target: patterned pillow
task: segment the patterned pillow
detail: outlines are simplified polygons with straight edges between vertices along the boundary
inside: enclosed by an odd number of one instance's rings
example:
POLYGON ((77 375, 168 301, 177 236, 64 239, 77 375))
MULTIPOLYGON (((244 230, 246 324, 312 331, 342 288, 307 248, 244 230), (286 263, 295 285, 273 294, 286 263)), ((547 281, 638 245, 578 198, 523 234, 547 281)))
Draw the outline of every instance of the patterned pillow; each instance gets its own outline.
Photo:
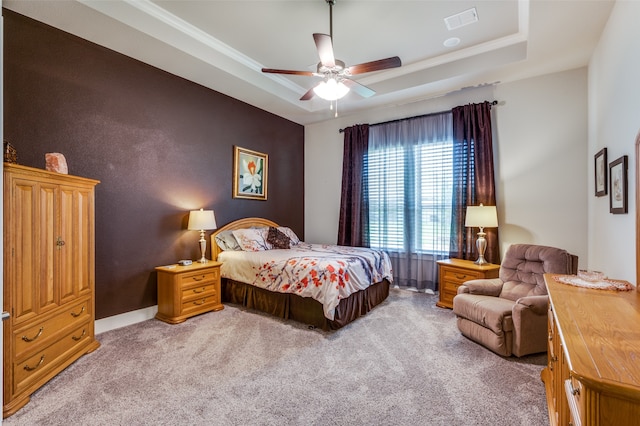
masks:
POLYGON ((273 248, 271 244, 267 242, 268 228, 264 227, 264 228, 232 230, 232 232, 242 250, 247 251, 260 251, 269 250, 273 248))
POLYGON ((215 240, 220 249, 227 251, 241 251, 242 249, 238 243, 231 230, 221 232, 216 235, 215 240))
POLYGON ((291 245, 291 239, 285 234, 276 228, 272 227, 269 227, 267 241, 269 243, 276 249, 289 249, 291 245))
POLYGON ((287 227, 278 227, 277 229, 288 237, 290 238, 291 242, 290 241, 291 246, 296 245, 300 243, 300 240, 293 230, 287 227))

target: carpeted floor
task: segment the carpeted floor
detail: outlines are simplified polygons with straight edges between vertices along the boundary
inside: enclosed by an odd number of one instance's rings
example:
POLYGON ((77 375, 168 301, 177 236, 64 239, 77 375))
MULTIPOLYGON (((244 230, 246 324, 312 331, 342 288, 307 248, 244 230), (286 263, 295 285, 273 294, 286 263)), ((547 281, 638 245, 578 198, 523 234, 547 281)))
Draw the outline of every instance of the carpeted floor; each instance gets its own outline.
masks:
POLYGON ((545 365, 546 353, 522 358, 502 358, 461 336, 458 331, 452 311, 434 307, 438 296, 393 289, 388 300, 364 317, 337 332, 310 330, 303 325, 226 305, 224 310, 195 317, 182 324, 172 325, 152 320, 97 335, 102 345, 96 352, 83 357, 35 393, 26 407, 4 421, 5 425, 404 425, 548 425, 548 417, 540 372, 545 365))

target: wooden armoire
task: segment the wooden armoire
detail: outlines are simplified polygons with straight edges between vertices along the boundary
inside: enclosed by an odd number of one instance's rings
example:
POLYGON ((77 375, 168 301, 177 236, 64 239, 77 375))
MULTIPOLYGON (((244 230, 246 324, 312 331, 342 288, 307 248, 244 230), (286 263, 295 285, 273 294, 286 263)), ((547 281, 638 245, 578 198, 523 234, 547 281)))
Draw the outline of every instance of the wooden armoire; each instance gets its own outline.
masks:
POLYGON ((94 218, 95 206, 95 187, 99 181, 4 162, 4 310, 11 315, 3 324, 4 358, 3 418, 13 414, 28 402, 31 394, 49 380, 84 354, 91 352, 99 347, 94 332, 95 232, 94 218))

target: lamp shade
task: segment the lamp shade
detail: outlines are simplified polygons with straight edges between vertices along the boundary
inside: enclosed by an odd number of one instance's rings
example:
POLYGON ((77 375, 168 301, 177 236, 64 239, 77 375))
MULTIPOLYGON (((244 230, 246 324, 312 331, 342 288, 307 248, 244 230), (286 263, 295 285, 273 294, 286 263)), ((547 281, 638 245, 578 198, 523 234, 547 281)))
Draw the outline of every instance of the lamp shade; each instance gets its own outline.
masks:
POLYGON ((207 210, 199 209, 201 210, 190 211, 189 217, 188 228, 190 230, 207 230, 216 229, 216 223, 214 213, 212 210, 207 210))
POLYGON ((329 78, 325 81, 322 81, 313 89, 316 95, 326 100, 333 101, 341 98, 345 96, 350 90, 344 83, 336 81, 336 78, 329 78))
POLYGON ((478 206, 467 206, 465 225, 467 227, 476 227, 480 228, 491 227, 498 227, 497 212, 496 206, 484 206, 481 204, 478 206))

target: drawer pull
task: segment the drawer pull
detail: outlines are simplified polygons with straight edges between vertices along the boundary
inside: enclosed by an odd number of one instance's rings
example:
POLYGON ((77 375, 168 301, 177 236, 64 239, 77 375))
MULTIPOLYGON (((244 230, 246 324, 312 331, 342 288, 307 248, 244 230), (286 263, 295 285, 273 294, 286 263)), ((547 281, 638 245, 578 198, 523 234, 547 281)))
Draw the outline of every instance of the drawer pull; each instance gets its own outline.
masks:
POLYGON ((23 366, 26 371, 31 371, 35 370, 42 365, 43 361, 44 361, 45 355, 43 354, 40 359, 40 360, 36 366, 34 367, 30 367, 27 365, 23 366))
POLYGON ((456 278, 461 279, 462 279, 466 278, 466 276, 464 273, 463 275, 455 274, 456 278))
POLYGON ((61 250, 65 243, 61 236, 58 236, 56 242, 56 249, 61 250))
POLYGON ((571 394, 575 396, 580 394, 580 392, 579 388, 575 388, 573 387, 573 383, 569 383, 570 390, 571 394))
POLYGON ((196 289, 193 289, 193 292, 196 293, 196 294, 205 292, 206 289, 204 288, 200 288, 196 289))
POLYGON ((203 305, 206 301, 206 297, 205 299, 199 300, 192 302, 196 305, 203 305))
POLYGON ((26 342, 31 342, 35 341, 38 337, 40 337, 43 332, 44 327, 41 327, 38 332, 33 338, 29 338, 26 336, 22 336, 22 340, 26 342))
POLYGON ((77 337, 76 336, 72 336, 72 338, 74 341, 78 341, 82 339, 86 334, 86 329, 83 329, 82 332, 81 336, 77 337))
POLYGON ((554 340, 553 339, 553 335, 550 333, 549 332, 548 339, 550 341, 554 340))
POLYGON ((84 314, 85 308, 85 306, 82 306, 82 308, 80 312, 78 313, 71 312, 71 315, 75 318, 79 317, 83 312, 84 314))
POLYGON ((202 281, 205 277, 205 275, 200 275, 202 276, 196 276, 192 277, 193 280, 198 281, 202 281))

